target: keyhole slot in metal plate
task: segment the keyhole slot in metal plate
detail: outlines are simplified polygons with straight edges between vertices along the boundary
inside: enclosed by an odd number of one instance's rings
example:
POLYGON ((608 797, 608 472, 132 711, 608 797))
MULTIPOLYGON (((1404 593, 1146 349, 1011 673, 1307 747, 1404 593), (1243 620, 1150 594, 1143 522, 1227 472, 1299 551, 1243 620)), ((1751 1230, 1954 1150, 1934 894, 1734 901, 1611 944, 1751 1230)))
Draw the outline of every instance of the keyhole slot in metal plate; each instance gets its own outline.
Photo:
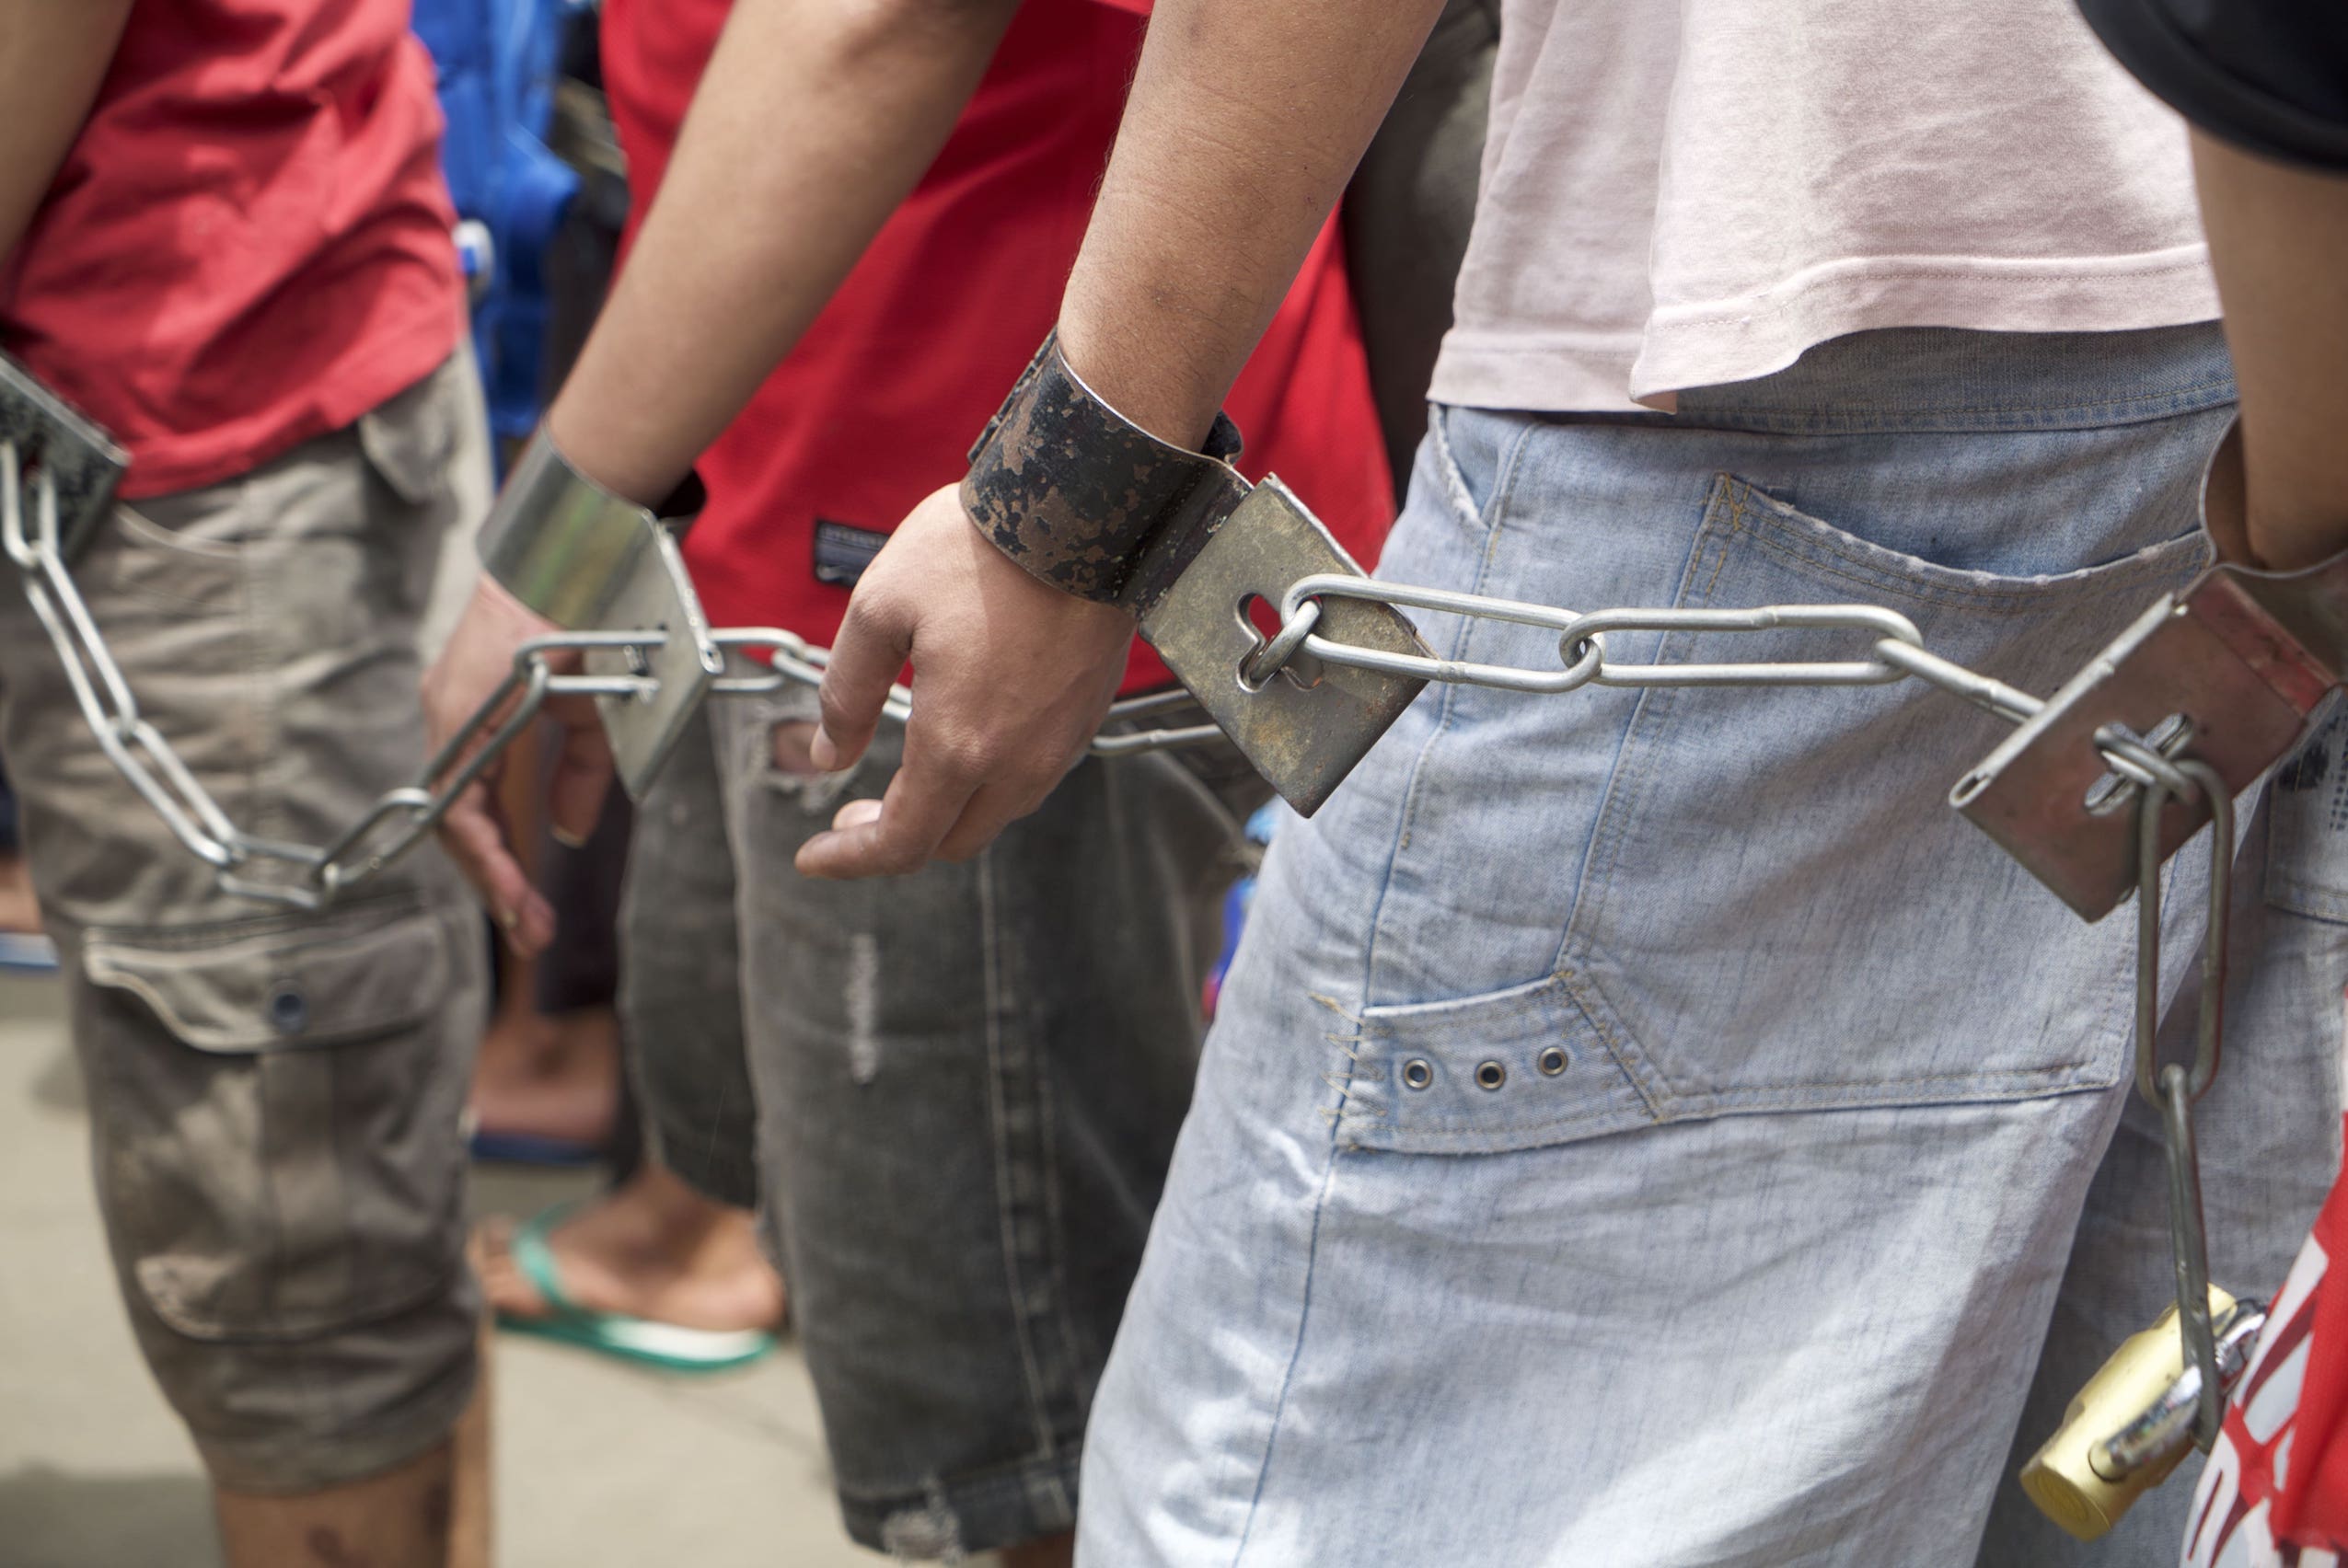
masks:
POLYGON ((1256 659, 1265 652, 1283 628, 1277 606, 1262 595, 1250 593, 1242 598, 1235 609, 1243 629, 1253 639, 1253 646, 1238 663, 1237 677, 1241 688, 1251 694, 1260 693, 1274 678, 1282 678, 1300 690, 1311 690, 1321 683, 1323 668, 1319 661, 1299 648, 1273 675, 1255 680, 1249 673, 1256 659))

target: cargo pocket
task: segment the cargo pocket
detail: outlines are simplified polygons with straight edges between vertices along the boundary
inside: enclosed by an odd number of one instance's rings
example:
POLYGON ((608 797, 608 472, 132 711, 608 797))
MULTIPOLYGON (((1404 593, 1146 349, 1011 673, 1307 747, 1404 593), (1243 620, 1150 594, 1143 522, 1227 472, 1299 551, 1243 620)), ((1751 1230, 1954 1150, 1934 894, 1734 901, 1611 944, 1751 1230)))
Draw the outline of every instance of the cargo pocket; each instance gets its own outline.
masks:
POLYGON ((400 1310, 439 1289, 461 1260, 463 1151, 458 1124, 479 996, 478 964, 457 945, 474 934, 462 907, 356 906, 326 918, 194 933, 91 930, 83 947, 80 1032, 94 1076, 93 1123, 99 1188, 122 1271, 160 1320, 180 1333, 202 1339, 299 1339, 400 1310))
MULTIPOLYGON (((2013 1099, 2110 1086, 2125 1071, 2127 921, 2081 922, 1946 802, 1949 785, 2006 732, 2000 721, 1908 681, 1875 686, 1648 689, 1639 699, 1609 782, 1557 967, 1665 1121, 1731 1113, 2013 1099)), ((1948 567, 1868 542, 1732 477, 1717 479, 1676 599, 1684 608, 1849 603, 1883 605, 1911 619, 1934 651, 2027 689, 2048 690, 2202 559, 2197 534, 2142 544, 2140 522, 2126 516, 2075 525, 2071 553, 2103 564, 2028 577, 1948 567)), ((1861 659, 1869 634, 1818 630, 1768 633, 1766 650, 1720 633, 1669 632, 1653 656, 1658 663, 1861 659)))

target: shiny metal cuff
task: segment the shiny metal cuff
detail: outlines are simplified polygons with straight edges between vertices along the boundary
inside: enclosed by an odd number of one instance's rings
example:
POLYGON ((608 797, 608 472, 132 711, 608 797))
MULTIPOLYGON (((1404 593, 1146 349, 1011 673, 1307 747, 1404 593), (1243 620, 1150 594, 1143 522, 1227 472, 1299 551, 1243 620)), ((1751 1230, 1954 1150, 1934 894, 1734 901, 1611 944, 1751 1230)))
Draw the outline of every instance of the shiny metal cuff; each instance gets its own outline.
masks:
POLYGON ((646 509, 610 492, 573 467, 541 426, 523 452, 479 535, 478 548, 485 571, 527 608, 567 630, 610 627, 615 607, 659 549, 661 533, 680 534, 704 502, 699 480, 690 475, 658 509, 646 509))

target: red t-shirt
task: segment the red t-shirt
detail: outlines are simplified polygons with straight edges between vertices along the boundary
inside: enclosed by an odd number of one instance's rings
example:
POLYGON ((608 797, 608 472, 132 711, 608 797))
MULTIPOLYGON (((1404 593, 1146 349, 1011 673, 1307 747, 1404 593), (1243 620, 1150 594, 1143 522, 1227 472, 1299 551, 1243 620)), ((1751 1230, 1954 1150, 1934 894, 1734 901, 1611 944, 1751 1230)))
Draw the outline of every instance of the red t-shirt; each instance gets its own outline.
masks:
MULTIPOLYGON (((686 554, 714 624, 777 625, 819 642, 833 640, 850 592, 839 582, 921 497, 966 472, 967 448, 1054 322, 1115 135, 1144 26, 1143 17, 1102 0, 1026 0, 943 152, 795 348, 700 463, 711 502, 688 537, 686 554)), ((1365 566, 1373 560, 1393 515, 1392 488, 1335 225, 1326 229, 1227 406, 1247 440, 1241 466, 1252 478, 1277 469, 1365 566)), ((605 0, 602 63, 638 215, 647 210, 730 0, 605 0)), ((1127 690, 1167 683, 1157 656, 1138 644, 1127 690)))
POLYGON ((135 499, 231 478, 311 437, 343 426, 430 373, 457 345, 464 302, 436 151, 440 121, 431 62, 408 29, 409 0, 152 0, 135 6, 86 125, 0 278, 0 344, 115 436, 133 459, 121 493, 135 499))

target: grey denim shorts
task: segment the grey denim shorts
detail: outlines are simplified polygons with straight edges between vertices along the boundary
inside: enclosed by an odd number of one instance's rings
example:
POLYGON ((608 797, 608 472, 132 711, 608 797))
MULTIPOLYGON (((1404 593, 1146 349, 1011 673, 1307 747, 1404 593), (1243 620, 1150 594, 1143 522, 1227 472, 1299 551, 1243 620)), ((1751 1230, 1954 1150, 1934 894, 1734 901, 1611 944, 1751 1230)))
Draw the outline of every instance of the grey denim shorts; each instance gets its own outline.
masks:
MULTIPOLYGON (((472 1390, 480 1300, 464 1265, 462 1106, 486 986, 480 917, 436 850, 423 849, 324 916, 228 897, 114 771, 76 711, 63 669, 15 585, 0 594, 0 749, 22 801, 25 849, 60 955, 90 1111, 95 1175, 124 1300, 145 1355, 221 1486, 261 1493, 313 1491, 392 1468, 442 1439, 472 1390)), ((418 639, 445 537, 487 501, 486 438, 470 356, 465 353, 359 421, 226 483, 120 507, 73 563, 75 577, 144 709, 240 827, 277 838, 322 843, 383 790, 410 779, 423 757, 418 639)))
POLYGON ((846 798, 881 794, 896 767, 898 736, 888 732, 846 777, 800 778, 774 767, 771 730, 815 713, 795 693, 778 702, 720 701, 706 709, 640 809, 623 905, 622 1012, 649 1135, 662 1161, 709 1192, 761 1209, 819 1399, 845 1523, 859 1542, 907 1557, 949 1560, 1070 1528, 1085 1421, 1188 1100, 1199 1039, 1201 979, 1220 951, 1221 895, 1253 858, 1241 824, 1267 790, 1230 747, 1081 763, 1040 809, 971 862, 846 884, 800 878, 791 859, 846 798))

